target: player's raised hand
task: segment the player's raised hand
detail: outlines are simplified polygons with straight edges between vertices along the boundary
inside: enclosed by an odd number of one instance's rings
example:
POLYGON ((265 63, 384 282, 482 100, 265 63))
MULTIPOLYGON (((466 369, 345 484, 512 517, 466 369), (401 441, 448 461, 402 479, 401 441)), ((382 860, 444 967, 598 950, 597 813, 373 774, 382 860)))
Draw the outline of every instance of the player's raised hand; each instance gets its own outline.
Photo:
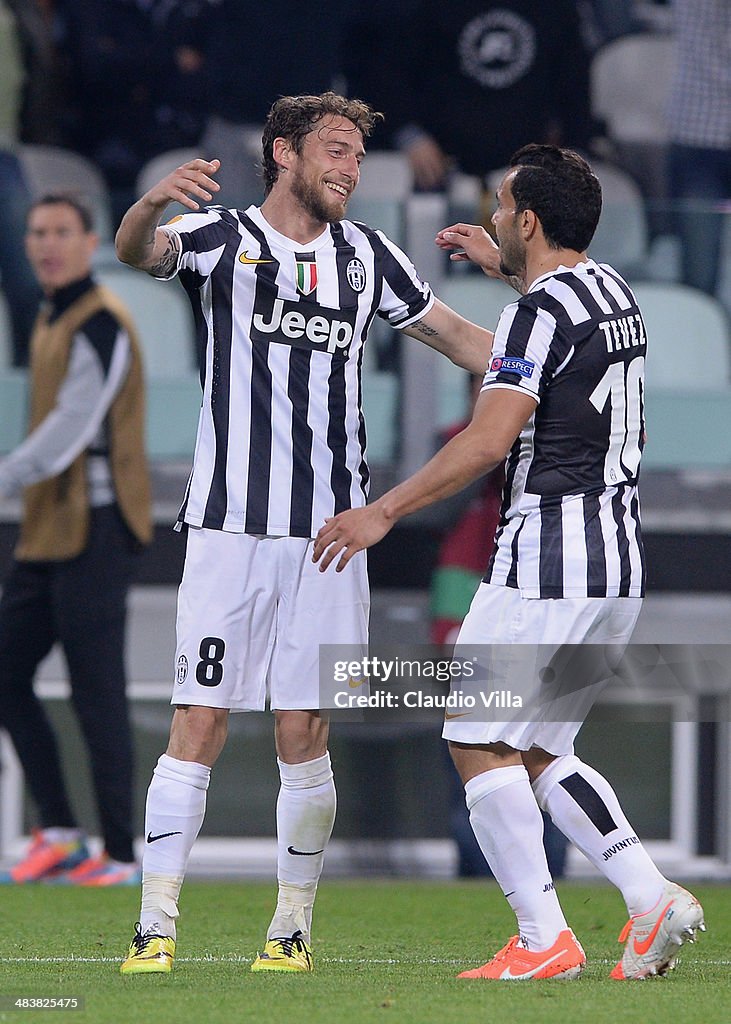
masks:
POLYGON ((350 560, 357 552, 373 545, 383 538, 394 525, 394 521, 384 514, 377 503, 369 506, 345 511, 327 520, 315 539, 313 554, 313 562, 320 562, 320 571, 324 572, 335 558, 341 555, 336 567, 336 572, 341 572, 350 560))
POLYGON ((198 211, 201 204, 195 200, 200 198, 204 203, 212 200, 214 193, 220 191, 220 186, 213 176, 220 169, 220 160, 207 161, 199 157, 178 167, 147 192, 143 200, 156 207, 161 207, 175 201, 194 211, 198 211))
POLYGON ((470 261, 479 266, 488 276, 503 277, 499 268, 500 261, 499 248, 484 228, 479 225, 459 223, 445 228, 438 232, 435 241, 437 246, 446 251, 455 250, 450 253, 450 260, 457 262, 470 261))

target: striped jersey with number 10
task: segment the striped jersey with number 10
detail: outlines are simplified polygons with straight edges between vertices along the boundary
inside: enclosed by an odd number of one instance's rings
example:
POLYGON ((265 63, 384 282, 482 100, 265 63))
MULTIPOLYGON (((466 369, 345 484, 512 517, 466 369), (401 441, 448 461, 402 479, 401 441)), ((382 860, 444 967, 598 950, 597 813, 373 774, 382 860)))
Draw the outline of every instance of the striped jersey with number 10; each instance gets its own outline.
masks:
POLYGON ((244 212, 215 207, 174 219, 165 229, 178 233, 182 248, 176 269, 193 305, 200 356, 203 396, 193 466, 179 520, 197 526, 258 535, 314 536, 327 518, 343 510, 365 505, 369 481, 361 390, 361 366, 368 329, 377 313, 397 329, 410 325, 430 309, 434 298, 403 252, 379 232, 349 221, 330 224, 306 247, 275 231, 254 205, 244 212))
POLYGON ((485 582, 513 587, 529 598, 638 597, 644 594, 644 564, 637 485, 645 431, 644 404, 644 371, 647 342, 643 320, 630 287, 611 267, 590 260, 570 269, 562 267, 537 279, 524 297, 504 308, 496 330, 492 359, 482 389, 509 388, 532 394, 539 404, 508 455, 501 519, 485 582))

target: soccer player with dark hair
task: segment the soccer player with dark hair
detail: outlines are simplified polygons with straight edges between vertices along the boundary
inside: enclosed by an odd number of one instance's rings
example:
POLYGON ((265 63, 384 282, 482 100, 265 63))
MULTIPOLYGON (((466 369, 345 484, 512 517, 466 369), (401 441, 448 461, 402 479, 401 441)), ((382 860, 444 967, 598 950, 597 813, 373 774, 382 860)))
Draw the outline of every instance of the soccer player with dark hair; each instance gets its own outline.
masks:
POLYGON ((494 554, 459 633, 454 655, 480 650, 507 687, 526 696, 523 709, 486 720, 485 712, 447 713, 443 732, 462 780, 474 833, 518 921, 519 933, 484 966, 459 975, 466 978, 520 979, 579 976, 585 962, 584 952, 564 919, 543 851, 541 809, 623 894, 630 920, 620 937, 626 948, 611 977, 621 979, 663 974, 673 966, 679 945, 703 926, 703 909, 690 893, 664 878, 635 834, 607 780, 573 754, 573 742, 595 693, 580 671, 593 668, 590 656, 562 676, 559 658, 586 645, 615 645, 619 655, 629 640, 640 611, 645 582, 637 484, 644 437, 644 369, 647 341, 642 316, 630 287, 610 266, 597 264, 586 255, 601 212, 601 187, 586 161, 570 150, 532 144, 516 152, 498 190, 493 222, 499 246, 479 227, 459 224, 439 232, 437 243, 457 260, 473 260, 489 275, 508 279, 523 296, 503 310, 495 334, 492 357, 470 424, 413 476, 364 509, 346 511, 330 519, 319 532, 314 551, 324 570, 338 555, 337 570, 345 570, 351 558, 383 537, 401 517, 451 494, 505 460, 506 480, 494 554), (553 686, 540 670, 546 651, 555 652, 558 677, 553 686))
POLYGON ((277 806, 279 895, 265 945, 252 970, 310 971, 313 964, 310 943, 312 907, 335 814, 336 797, 327 745, 329 698, 319 692, 319 647, 321 643, 350 644, 360 651, 367 640, 369 598, 364 555, 357 557, 343 576, 322 578, 312 560, 313 539, 323 519, 366 503, 369 475, 361 397, 361 366, 367 333, 376 314, 472 371, 485 372, 493 334, 466 321, 436 299, 402 251, 380 232, 343 218, 358 182, 365 141, 379 115, 362 102, 329 93, 280 98, 272 106, 263 134, 264 203, 242 211, 198 206, 216 193, 219 161, 193 160, 168 175, 127 212, 116 235, 119 258, 162 279, 178 275, 193 305, 200 353, 203 394, 194 462, 179 519, 187 531, 186 561, 178 602, 175 707, 168 751, 159 759, 148 794, 141 917, 122 973, 164 972, 172 969, 179 893, 190 851, 202 823, 211 769, 224 746, 229 712, 273 709, 281 786, 277 806), (160 228, 157 224, 170 201, 179 201, 193 211, 160 228))

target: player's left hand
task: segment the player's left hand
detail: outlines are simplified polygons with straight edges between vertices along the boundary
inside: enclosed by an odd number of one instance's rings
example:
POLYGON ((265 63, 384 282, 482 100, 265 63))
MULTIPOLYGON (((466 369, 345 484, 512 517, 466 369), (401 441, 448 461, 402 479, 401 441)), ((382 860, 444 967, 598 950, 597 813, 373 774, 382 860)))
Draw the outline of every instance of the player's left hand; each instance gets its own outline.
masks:
POLYGON ((342 555, 336 565, 336 571, 341 572, 350 560, 357 552, 373 545, 383 538, 393 526, 393 522, 375 504, 366 507, 344 511, 326 521, 316 536, 313 553, 313 562, 321 562, 319 571, 324 572, 338 555, 342 555))

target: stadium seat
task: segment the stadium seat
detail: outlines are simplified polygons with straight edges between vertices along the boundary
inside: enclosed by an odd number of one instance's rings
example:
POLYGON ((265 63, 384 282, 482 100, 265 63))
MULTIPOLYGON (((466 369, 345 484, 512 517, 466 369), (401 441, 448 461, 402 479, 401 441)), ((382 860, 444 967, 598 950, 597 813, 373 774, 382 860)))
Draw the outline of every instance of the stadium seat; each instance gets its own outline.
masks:
POLYGON ((408 161, 402 154, 394 152, 376 152, 368 155, 363 163, 359 185, 348 207, 347 219, 363 222, 374 228, 381 230, 397 244, 405 246, 405 204, 412 191, 413 177, 408 161))
POLYGON ((100 282, 106 285, 126 303, 135 320, 139 333, 147 376, 151 378, 171 378, 185 376, 196 371, 195 339, 192 315, 188 300, 178 282, 158 282, 146 274, 120 264, 102 265, 95 268, 95 275, 100 282))
POLYGON ((154 461, 183 460, 190 462, 194 451, 198 419, 201 402, 201 388, 198 374, 191 371, 177 377, 148 379, 147 385, 146 407, 147 413, 147 448, 150 459, 154 461))
POLYGON ((606 123, 610 138, 628 142, 664 144, 668 139, 667 102, 674 63, 675 44, 673 35, 653 32, 624 35, 606 44, 593 55, 590 71, 590 88, 592 113, 606 123))
POLYGON ((618 159, 635 177, 648 197, 664 198, 666 191, 666 149, 668 141, 668 103, 671 76, 673 71, 675 43, 673 35, 656 31, 622 36, 603 46, 593 57, 590 70, 591 109, 594 117, 606 124, 607 135, 612 142, 618 159))
POLYGON ((111 240, 113 234, 111 206, 107 186, 101 173, 94 163, 78 153, 63 148, 38 144, 24 144, 18 147, 18 154, 31 195, 35 200, 50 192, 63 191, 76 195, 90 203, 94 216, 94 227, 103 242, 111 240))
POLYGON ((645 321, 648 336, 647 387, 649 392, 670 388, 690 392, 731 389, 731 336, 728 316, 721 302, 706 293, 682 284, 650 281, 632 282, 632 287, 645 321))
POLYGON ((372 370, 363 372, 363 404, 367 435, 367 452, 368 460, 371 465, 390 463, 394 456, 395 442, 398 425, 399 384, 395 374, 372 370))
MULTIPOLYGON (((466 318, 494 331, 503 307, 518 299, 518 293, 501 281, 487 278, 482 274, 447 278, 438 289, 439 299, 466 318)), ((444 359, 438 361, 438 390, 437 427, 444 427, 464 416, 467 403, 466 371, 444 359)))
MULTIPOLYGON (((648 440, 643 451, 642 469, 721 469, 726 475, 731 469, 731 387, 706 391, 685 391, 659 388, 648 385, 645 403, 648 440)), ((672 494, 668 494, 668 507, 673 504, 672 494)))
POLYGON ((413 191, 413 174, 408 159, 402 153, 393 151, 377 151, 368 154, 362 165, 360 181, 353 202, 360 198, 375 199, 389 199, 405 201, 413 191))
POLYGON ((601 184, 602 190, 602 211, 597 229, 589 248, 589 255, 598 262, 607 262, 624 275, 641 272, 649 255, 647 216, 643 197, 639 187, 630 174, 608 162, 592 160, 592 167, 601 184))

